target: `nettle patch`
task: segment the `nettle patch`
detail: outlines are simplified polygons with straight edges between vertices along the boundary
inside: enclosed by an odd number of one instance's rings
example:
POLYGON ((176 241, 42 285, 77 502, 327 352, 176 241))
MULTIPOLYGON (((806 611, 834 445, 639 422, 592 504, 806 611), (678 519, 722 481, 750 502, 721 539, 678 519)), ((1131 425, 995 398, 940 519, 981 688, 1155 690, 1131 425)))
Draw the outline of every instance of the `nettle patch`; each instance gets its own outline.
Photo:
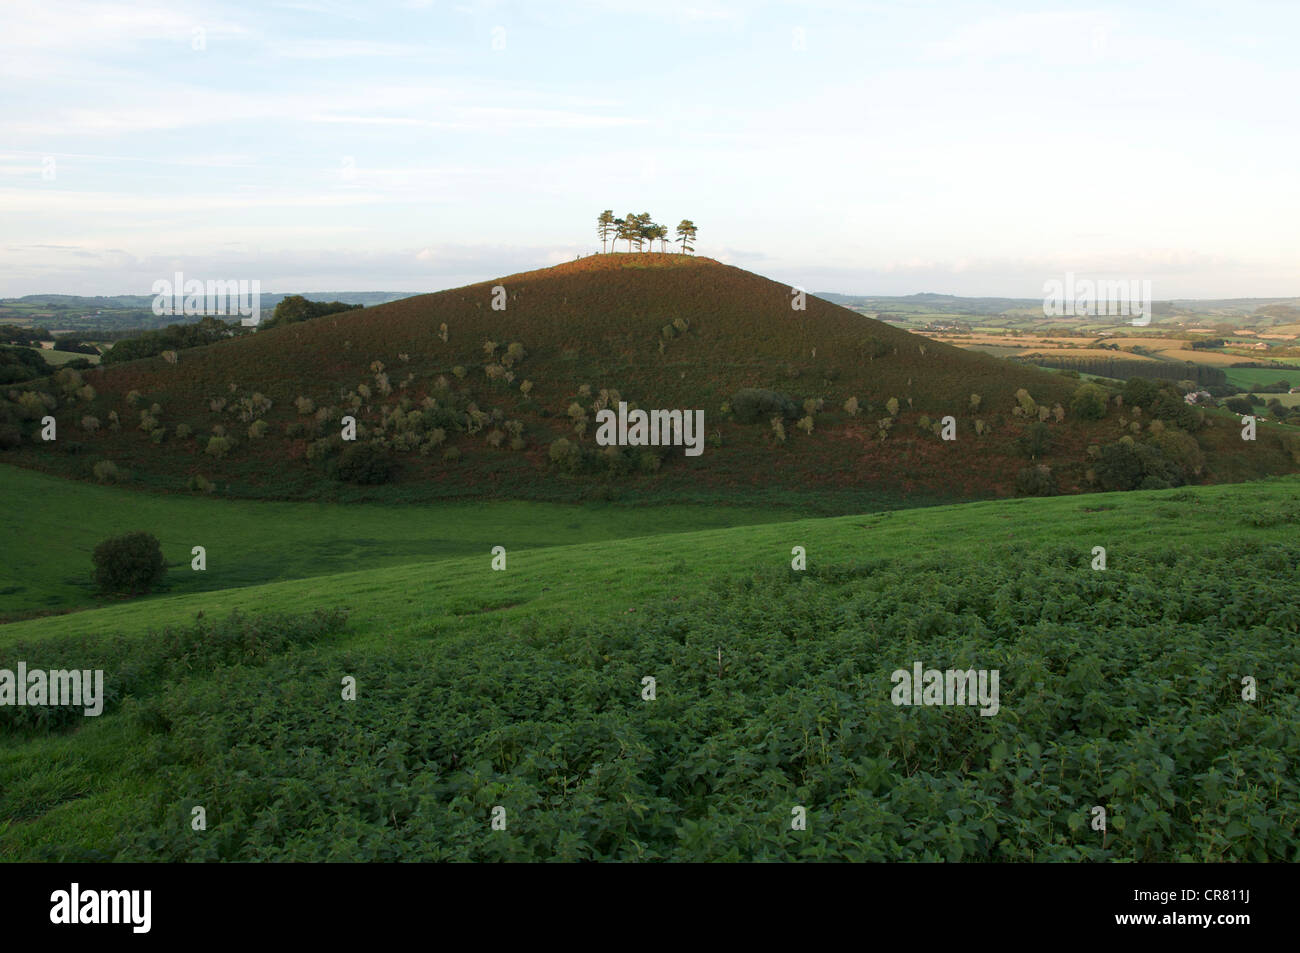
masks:
POLYGON ((160 781, 156 798, 135 807, 112 851, 116 860, 748 860, 1147 861, 1296 860, 1300 798, 1297 696, 1284 688, 1300 678, 1300 614, 1270 581, 1300 558, 1295 544, 1223 546, 1210 574, 1199 551, 1128 553, 1127 567, 1098 572, 1071 546, 1003 546, 976 563, 877 560, 766 571, 714 583, 709 597, 656 602, 614 619, 579 622, 516 618, 491 633, 438 629, 437 638, 389 645, 382 653, 289 646, 251 667, 217 658, 138 694, 131 715, 148 738, 139 755, 160 781), (898 706, 890 675, 922 661, 934 668, 999 672, 1000 703, 992 714, 967 705, 898 706), (197 837, 188 823, 200 792, 211 826, 197 837))

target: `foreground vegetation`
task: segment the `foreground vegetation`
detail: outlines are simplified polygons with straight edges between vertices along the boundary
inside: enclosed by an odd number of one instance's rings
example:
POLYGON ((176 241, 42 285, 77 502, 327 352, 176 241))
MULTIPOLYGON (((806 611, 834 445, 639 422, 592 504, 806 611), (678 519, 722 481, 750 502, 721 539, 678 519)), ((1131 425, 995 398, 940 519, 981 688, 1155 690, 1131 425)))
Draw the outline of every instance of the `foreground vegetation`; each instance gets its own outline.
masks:
POLYGON ((8 859, 595 859, 1300 860, 1297 707, 1300 613, 1294 598, 1300 482, 1293 478, 1246 485, 984 503, 520 551, 500 573, 481 555, 147 601, 0 627, 0 659, 105 668, 110 704, 98 720, 10 708, 0 754, 0 855, 8 859), (928 667, 1000 670, 1001 712, 982 718, 973 708, 894 707, 889 673, 918 661, 928 667), (790 569, 791 547, 807 547, 807 571, 790 569), (791 830, 793 807, 807 807, 808 830, 791 830), (1091 829, 1093 806, 1107 808, 1107 832, 1091 829), (356 677, 357 700, 341 700, 342 677, 356 677), (206 808, 207 831, 191 830, 194 806, 206 808), (1107 570, 1091 569, 1094 546, 1107 548, 1107 570), (506 808, 506 830, 490 828, 493 807, 506 808), (1257 679, 1258 697, 1242 700, 1243 677, 1257 679), (642 699, 644 676, 657 679, 657 699, 642 699))

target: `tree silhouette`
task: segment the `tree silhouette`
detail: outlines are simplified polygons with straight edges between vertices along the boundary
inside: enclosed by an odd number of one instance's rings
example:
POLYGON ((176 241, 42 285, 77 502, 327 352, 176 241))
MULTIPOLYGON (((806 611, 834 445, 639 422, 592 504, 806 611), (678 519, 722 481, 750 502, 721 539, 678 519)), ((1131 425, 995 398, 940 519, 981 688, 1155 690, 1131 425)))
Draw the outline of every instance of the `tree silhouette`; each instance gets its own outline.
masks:
POLYGON ((614 229, 615 223, 615 219, 612 210, 604 210, 598 217, 598 234, 602 242, 602 253, 604 253, 606 242, 608 237, 614 229))
POLYGON ((632 251, 633 243, 638 240, 639 226, 639 217, 634 213, 628 213, 625 218, 616 220, 617 230, 616 239, 626 240, 628 244, 628 252, 632 251))
POLYGON ((676 233, 684 253, 689 252, 693 252, 693 245, 697 232, 697 228, 693 222, 689 220, 682 220, 676 228, 676 233))
POLYGON ((653 241, 656 237, 656 231, 657 227, 649 213, 645 212, 637 216, 638 224, 638 239, 637 241, 638 251, 641 251, 646 243, 649 243, 650 250, 653 251, 653 241))
MULTIPOLYGON (((653 253, 655 240, 660 241, 660 251, 666 253, 671 240, 668 226, 654 222, 649 212, 629 213, 623 218, 615 218, 611 210, 606 210, 597 217, 598 233, 602 242, 602 253, 608 240, 608 248, 611 253, 616 250, 616 242, 622 240, 628 243, 628 252, 647 250, 653 253)), ((683 220, 676 228, 677 240, 681 245, 683 253, 692 252, 697 229, 691 220, 683 220)))

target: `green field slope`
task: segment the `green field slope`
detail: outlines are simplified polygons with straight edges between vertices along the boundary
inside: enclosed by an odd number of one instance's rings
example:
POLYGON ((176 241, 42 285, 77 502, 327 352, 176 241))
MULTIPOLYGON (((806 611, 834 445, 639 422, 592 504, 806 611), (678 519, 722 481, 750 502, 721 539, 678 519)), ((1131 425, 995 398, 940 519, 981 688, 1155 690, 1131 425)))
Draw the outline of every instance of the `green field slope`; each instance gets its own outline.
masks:
POLYGON ((0 708, 0 857, 142 860, 595 859, 1297 860, 1300 646, 1297 577, 1300 481, 1289 479, 1243 485, 973 504, 521 550, 496 572, 487 553, 213 592, 196 592, 0 626, 0 666, 104 668, 110 700, 98 719, 49 708, 0 708), (894 706, 890 674, 919 662, 928 668, 997 669, 1002 689, 998 714, 983 718, 975 708, 894 706), (1089 827, 1093 806, 1107 808, 1107 834, 1089 827), (793 547, 807 548, 807 570, 791 569, 793 547), (790 829, 796 807, 807 809, 807 831, 790 829), (344 677, 356 678, 356 701, 341 698, 344 677), (205 808, 207 830, 191 828, 194 807, 205 808), (1107 569, 1092 569, 1095 547, 1106 548, 1107 569), (490 826, 495 807, 505 808, 505 830, 490 826))
POLYGON ((797 516, 797 510, 775 506, 709 506, 686 504, 634 507, 598 503, 556 504, 519 501, 445 502, 424 506, 353 503, 348 505, 246 501, 187 495, 147 495, 116 487, 97 486, 0 465, 0 495, 11 504, 0 511, 0 530, 8 543, 0 553, 0 621, 98 604, 91 557, 95 546, 111 536, 140 530, 157 536, 169 568, 161 594, 204 592, 359 569, 370 569, 459 555, 488 554, 493 546, 505 545, 508 551, 774 521, 797 516), (204 547, 207 569, 192 570, 194 546, 204 547))

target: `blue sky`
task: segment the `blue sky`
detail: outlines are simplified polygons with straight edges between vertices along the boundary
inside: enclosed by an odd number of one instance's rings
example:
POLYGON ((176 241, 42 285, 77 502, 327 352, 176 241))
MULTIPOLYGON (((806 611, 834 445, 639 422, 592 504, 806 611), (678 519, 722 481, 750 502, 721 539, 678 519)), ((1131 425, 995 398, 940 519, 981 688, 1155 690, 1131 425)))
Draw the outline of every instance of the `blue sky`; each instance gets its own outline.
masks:
POLYGON ((687 216, 699 226, 698 252, 810 290, 895 294, 925 291, 1041 297, 1043 282, 1066 274, 1152 280, 1154 298, 1300 295, 1300 56, 1300 3, 908 3, 577 0, 573 2, 95 2, 89 0, 5 0, 0 66, 0 297, 40 292, 145 294, 164 276, 260 279, 263 290, 438 290, 599 251, 593 220, 601 210, 648 211, 670 226, 687 216))

